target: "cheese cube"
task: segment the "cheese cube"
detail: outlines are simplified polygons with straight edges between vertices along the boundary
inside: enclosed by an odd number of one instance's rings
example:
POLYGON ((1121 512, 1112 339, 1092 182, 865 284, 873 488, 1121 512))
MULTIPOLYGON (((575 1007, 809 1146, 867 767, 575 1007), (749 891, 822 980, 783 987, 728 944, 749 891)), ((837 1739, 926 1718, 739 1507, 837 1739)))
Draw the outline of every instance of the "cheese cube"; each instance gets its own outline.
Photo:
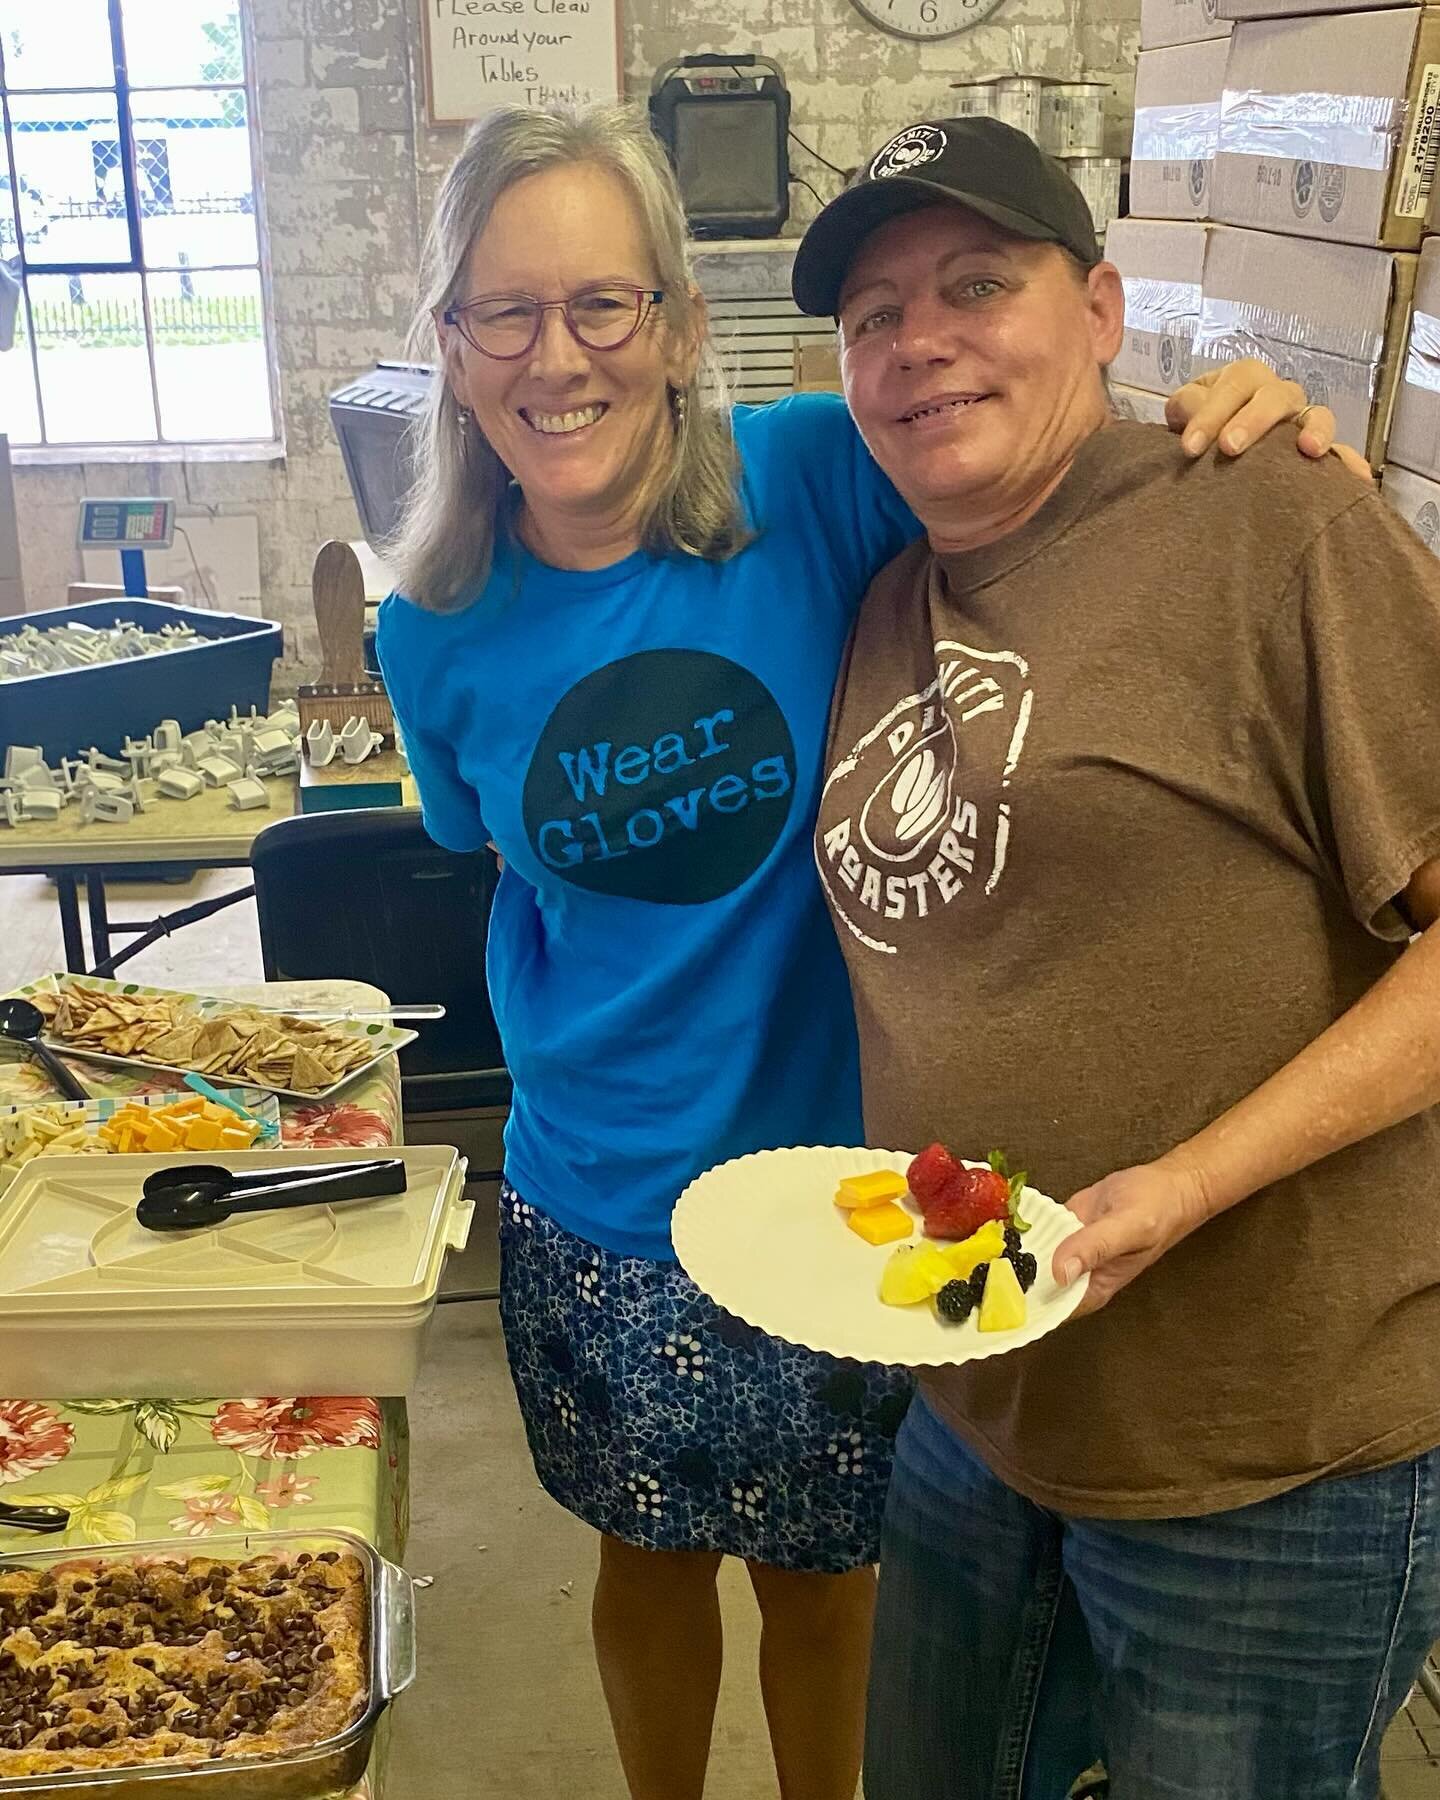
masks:
POLYGON ((203 1112, 207 1103, 202 1095, 196 1093, 184 1097, 167 1105, 163 1110, 165 1114, 172 1116, 184 1116, 203 1112))
POLYGON ((180 1147, 183 1142, 182 1135, 176 1124, 162 1118, 157 1118, 151 1122, 145 1139, 145 1150, 150 1153, 160 1153, 180 1147))
POLYGON ((913 1231, 913 1220, 907 1212, 892 1201, 887 1201, 881 1204, 850 1210, 847 1220, 848 1227, 874 1246, 910 1237, 913 1231))
POLYGON ((862 1208, 876 1206, 883 1202, 902 1198, 909 1191, 905 1177, 893 1171, 880 1171, 843 1178, 835 1195, 836 1204, 844 1208, 862 1208))
POLYGON ((230 1149, 247 1149, 253 1144, 256 1134, 255 1128, 237 1118, 232 1125, 221 1128, 221 1148, 230 1149))
POLYGON ((186 1148, 192 1150, 214 1150, 219 1148, 221 1143, 221 1128, 209 1119, 197 1118, 190 1121, 186 1127, 184 1140, 186 1148))

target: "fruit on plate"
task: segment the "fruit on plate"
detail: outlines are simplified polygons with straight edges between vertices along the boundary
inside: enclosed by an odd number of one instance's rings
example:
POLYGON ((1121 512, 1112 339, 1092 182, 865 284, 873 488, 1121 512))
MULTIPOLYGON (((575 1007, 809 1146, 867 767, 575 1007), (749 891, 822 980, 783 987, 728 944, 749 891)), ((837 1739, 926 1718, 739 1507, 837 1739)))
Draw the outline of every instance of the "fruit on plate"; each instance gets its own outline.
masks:
POLYGON ((935 1142, 914 1158, 907 1173, 910 1188, 922 1208, 927 1236, 966 1240, 992 1220, 1022 1232, 1029 1227, 1017 1209, 1026 1178, 1023 1172, 1011 1176, 1003 1152, 992 1151, 985 1167, 969 1167, 958 1162, 944 1145, 935 1142))
POLYGON ((1017 1329, 1026 1322, 1026 1302, 1014 1265, 1006 1258, 1002 1257, 989 1263, 979 1315, 979 1331, 992 1332, 1017 1329))
POLYGON ((899 1307, 913 1306, 929 1299, 955 1278, 946 1256, 933 1244, 923 1243, 912 1246, 902 1245, 891 1254, 882 1273, 880 1285, 880 1298, 886 1304, 899 1307))
POLYGON ((848 1227, 872 1245, 879 1245, 910 1237, 913 1230, 913 1220, 908 1212, 892 1201, 852 1210, 846 1214, 848 1227))
POLYGON ((969 1237, 940 1251, 950 1270, 950 1278, 968 1279, 977 1267, 1005 1253, 1005 1227, 997 1220, 990 1220, 969 1237))
POLYGON ((924 1211, 937 1201, 952 1178, 961 1173, 962 1166, 942 1143, 935 1142, 922 1151, 911 1161, 907 1173, 908 1187, 924 1211))
POLYGON ((905 1196, 908 1186, 905 1176, 895 1171, 880 1171, 843 1178, 835 1195, 835 1203, 843 1209, 863 1208, 901 1199, 905 1196))

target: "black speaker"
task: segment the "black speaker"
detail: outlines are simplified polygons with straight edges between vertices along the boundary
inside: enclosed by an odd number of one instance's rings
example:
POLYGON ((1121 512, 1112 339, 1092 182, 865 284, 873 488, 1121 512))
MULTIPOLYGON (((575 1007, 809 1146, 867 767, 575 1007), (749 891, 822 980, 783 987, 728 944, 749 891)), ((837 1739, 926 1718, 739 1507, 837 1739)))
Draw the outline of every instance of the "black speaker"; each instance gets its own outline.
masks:
POLYGON ((667 150, 676 172, 691 231, 698 237, 771 237, 781 231, 789 212, 788 139, 790 100, 779 65, 764 56, 705 54, 670 61, 655 73, 649 105, 652 128, 667 150))

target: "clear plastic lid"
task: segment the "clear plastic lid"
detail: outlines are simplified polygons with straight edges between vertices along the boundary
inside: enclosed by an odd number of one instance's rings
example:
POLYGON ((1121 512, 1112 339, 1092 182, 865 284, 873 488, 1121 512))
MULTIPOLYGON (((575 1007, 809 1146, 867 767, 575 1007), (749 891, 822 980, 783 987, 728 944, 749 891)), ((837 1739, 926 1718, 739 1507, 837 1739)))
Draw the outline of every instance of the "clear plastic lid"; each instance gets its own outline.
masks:
POLYGON ((215 1155, 214 1163, 237 1172, 307 1165, 322 1166, 393 1157, 405 1162, 408 1189, 396 1196, 237 1216, 194 1232, 155 1233, 139 1225, 135 1211, 146 1176, 162 1168, 194 1165, 196 1156, 40 1157, 29 1164, 0 1200, 0 1305, 10 1314, 52 1315, 135 1309, 255 1310, 411 1307, 434 1297, 447 1251, 465 1246, 473 1207, 464 1197, 465 1160, 449 1147, 421 1146, 380 1150, 282 1150, 215 1155))

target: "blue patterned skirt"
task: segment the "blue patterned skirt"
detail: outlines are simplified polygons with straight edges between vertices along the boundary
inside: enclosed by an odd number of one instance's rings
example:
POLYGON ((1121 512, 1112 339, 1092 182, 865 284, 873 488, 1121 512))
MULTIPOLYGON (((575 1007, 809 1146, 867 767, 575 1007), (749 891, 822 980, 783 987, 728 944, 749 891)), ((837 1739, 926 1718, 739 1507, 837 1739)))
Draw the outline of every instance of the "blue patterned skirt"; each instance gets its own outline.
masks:
POLYGON ((902 1370, 831 1359, 768 1337, 718 1308, 674 1265, 614 1254, 571 1235, 504 1185, 501 1194, 502 1318, 510 1366, 539 1479, 559 1504, 603 1533, 645 1548, 716 1551, 794 1571, 839 1573, 878 1560, 880 1528, 896 1433, 909 1405, 912 1379, 902 1370))

